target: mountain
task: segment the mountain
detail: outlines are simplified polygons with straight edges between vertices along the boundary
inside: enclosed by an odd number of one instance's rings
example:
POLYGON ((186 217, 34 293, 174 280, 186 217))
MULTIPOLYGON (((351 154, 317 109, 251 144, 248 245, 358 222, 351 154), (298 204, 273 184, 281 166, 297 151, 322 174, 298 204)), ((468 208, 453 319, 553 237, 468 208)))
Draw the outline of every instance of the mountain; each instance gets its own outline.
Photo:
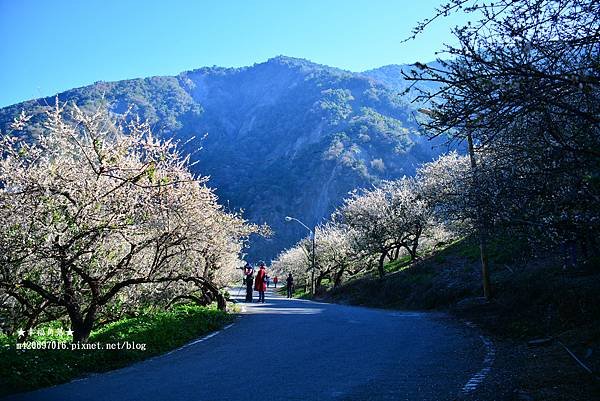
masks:
MULTIPOLYGON (((419 91, 420 89, 433 92, 441 87, 440 83, 433 82, 420 82, 416 84, 412 81, 408 81, 404 79, 405 75, 410 76, 412 70, 420 71, 413 65, 388 65, 365 71, 360 74, 371 78, 379 83, 400 93, 408 99, 416 106, 415 98, 421 94, 419 91)), ((434 61, 427 64, 428 66, 442 71, 448 69, 440 61, 434 61)))
POLYGON ((387 65, 374 69, 365 71, 360 74, 364 75, 373 79, 379 83, 398 91, 402 91, 406 89, 410 86, 410 82, 405 80, 403 77, 403 73, 407 73, 415 67, 400 65, 387 65))
MULTIPOLYGON (((306 60, 280 56, 262 63, 240 68, 208 67, 182 73, 174 77, 155 77, 114 82, 101 82, 60 93, 59 99, 90 105, 104 98, 115 112, 122 112, 131 106, 135 112, 152 123, 155 132, 185 141, 193 136, 200 138, 190 142, 187 150, 202 147, 193 157, 199 160, 194 167, 199 173, 210 176, 210 185, 215 188, 223 204, 231 210, 242 210, 250 221, 269 224, 276 233, 270 240, 253 240, 248 257, 251 261, 272 259, 281 250, 306 235, 306 230, 298 224, 285 222, 285 216, 293 216, 312 226, 325 219, 351 190, 372 185, 384 180, 413 174, 419 164, 430 160, 446 150, 439 141, 430 142, 418 135, 412 116, 415 106, 399 94, 406 84, 397 76, 404 66, 389 66, 359 74, 313 63, 306 60)), ((0 109, 0 125, 3 129, 22 108, 37 113, 55 102, 53 97, 25 102, 0 109)))

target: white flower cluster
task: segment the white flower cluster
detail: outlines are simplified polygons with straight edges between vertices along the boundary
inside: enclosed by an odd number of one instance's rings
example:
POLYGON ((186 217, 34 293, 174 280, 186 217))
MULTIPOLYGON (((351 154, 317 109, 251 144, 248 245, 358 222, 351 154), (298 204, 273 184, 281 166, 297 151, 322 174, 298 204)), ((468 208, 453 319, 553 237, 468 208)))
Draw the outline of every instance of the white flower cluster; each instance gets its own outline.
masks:
POLYGON ((26 141, 27 136, 5 135, 0 139, 0 220, 0 299, 17 315, 28 320, 28 327, 41 318, 67 316, 71 321, 76 340, 85 339, 100 315, 109 320, 143 305, 167 305, 173 298, 192 295, 198 302, 209 303, 216 300, 224 308, 224 300, 218 288, 226 284, 228 274, 236 268, 245 239, 260 228, 246 223, 239 215, 225 212, 219 204, 213 190, 207 186, 207 178, 195 176, 189 171, 189 159, 180 155, 175 141, 155 138, 148 125, 131 116, 111 117, 102 106, 91 113, 72 105, 68 111, 58 101, 42 122, 29 127, 33 120, 23 113, 13 124, 14 129, 30 129, 35 135, 35 141, 26 141))

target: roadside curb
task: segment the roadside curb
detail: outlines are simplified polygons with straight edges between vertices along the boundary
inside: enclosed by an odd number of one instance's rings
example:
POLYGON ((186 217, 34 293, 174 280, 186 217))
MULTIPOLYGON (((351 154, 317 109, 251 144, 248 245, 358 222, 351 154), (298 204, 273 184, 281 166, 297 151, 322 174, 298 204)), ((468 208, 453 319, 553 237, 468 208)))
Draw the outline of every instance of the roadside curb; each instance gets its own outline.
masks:
MULTIPOLYGON (((485 352, 485 356, 483 362, 483 367, 468 380, 461 390, 463 394, 469 394, 476 390, 489 374, 492 368, 496 355, 496 349, 492 340, 485 336, 480 334, 479 336, 484 346, 485 352)), ((461 321, 467 326, 474 329, 480 330, 477 325, 470 321, 461 321)))

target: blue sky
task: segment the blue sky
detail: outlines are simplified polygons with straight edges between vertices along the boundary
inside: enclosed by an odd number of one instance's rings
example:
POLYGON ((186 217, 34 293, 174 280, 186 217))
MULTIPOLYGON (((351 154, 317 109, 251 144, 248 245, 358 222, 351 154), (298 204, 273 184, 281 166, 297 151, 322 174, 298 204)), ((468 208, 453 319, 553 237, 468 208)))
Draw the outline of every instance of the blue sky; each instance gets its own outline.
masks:
POLYGON ((102 80, 108 81, 156 75, 171 75, 203 66, 241 66, 250 65, 283 54, 354 71, 359 71, 384 65, 433 60, 444 43, 452 43, 450 28, 465 19, 460 16, 438 22, 414 42, 401 43, 416 23, 431 14, 441 0, 210 0, 133 1, 93 0, 68 1, 0 0, 0 106, 49 95, 102 80))

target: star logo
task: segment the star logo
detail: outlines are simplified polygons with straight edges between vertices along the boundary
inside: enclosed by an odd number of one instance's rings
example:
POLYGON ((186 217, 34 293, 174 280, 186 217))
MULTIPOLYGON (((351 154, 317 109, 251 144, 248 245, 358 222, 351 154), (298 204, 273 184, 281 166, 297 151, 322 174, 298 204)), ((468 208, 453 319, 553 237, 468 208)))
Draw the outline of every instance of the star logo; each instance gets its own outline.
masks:
POLYGON ((25 330, 24 330, 20 328, 17 332, 17 334, 19 338, 24 336, 25 334, 25 330))
POLYGON ((66 331, 66 335, 69 336, 73 336, 73 331, 70 329, 66 331))

